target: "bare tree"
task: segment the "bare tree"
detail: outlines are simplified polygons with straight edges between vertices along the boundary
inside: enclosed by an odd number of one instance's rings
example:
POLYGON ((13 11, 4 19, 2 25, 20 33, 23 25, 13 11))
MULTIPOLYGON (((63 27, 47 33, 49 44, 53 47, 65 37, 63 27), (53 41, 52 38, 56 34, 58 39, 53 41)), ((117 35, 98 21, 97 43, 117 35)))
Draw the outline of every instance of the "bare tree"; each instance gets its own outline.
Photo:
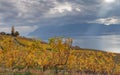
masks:
POLYGON ((72 47, 73 39, 71 38, 66 38, 65 41, 65 45, 68 47, 69 51, 72 47))

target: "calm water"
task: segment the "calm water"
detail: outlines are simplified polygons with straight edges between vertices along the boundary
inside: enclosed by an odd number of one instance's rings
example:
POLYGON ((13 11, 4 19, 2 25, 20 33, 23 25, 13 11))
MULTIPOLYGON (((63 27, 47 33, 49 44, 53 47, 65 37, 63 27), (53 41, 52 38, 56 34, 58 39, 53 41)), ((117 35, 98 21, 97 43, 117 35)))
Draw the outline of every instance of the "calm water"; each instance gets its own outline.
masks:
POLYGON ((73 40, 74 38, 74 43, 72 44, 80 46, 81 48, 96 49, 110 52, 120 53, 120 35, 107 35, 103 36, 84 36, 74 37, 73 40))

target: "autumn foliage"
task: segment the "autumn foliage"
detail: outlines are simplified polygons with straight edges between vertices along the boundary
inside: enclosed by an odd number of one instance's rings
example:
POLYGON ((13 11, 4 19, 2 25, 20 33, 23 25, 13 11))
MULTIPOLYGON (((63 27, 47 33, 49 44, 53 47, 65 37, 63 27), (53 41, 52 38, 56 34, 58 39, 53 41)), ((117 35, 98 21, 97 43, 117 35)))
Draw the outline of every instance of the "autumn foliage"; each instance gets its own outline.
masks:
POLYGON ((30 40, 29 40, 19 37, 15 37, 9 36, 3 35, 5 36, 0 36, 0 66, 1 68, 5 68, 13 70, 17 69, 17 71, 19 71, 25 69, 26 71, 30 69, 37 69, 43 71, 43 72, 47 70, 55 70, 56 74, 59 70, 64 70, 68 72, 72 72, 72 71, 81 73, 83 72, 91 74, 98 74, 115 75, 120 74, 120 58, 118 54, 117 54, 106 52, 99 51, 87 50, 79 49, 81 50, 75 50, 71 49, 72 41, 70 38, 63 38, 57 37, 49 39, 49 40, 48 44, 42 44, 40 40, 34 40, 36 39, 30 40), (70 41, 67 41, 68 40, 70 41))

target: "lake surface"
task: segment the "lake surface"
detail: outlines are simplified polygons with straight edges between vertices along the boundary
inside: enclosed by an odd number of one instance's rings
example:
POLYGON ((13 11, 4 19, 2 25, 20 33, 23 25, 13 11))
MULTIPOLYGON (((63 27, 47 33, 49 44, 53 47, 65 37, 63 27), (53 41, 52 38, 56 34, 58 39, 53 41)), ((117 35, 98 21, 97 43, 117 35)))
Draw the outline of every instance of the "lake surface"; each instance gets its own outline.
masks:
POLYGON ((81 36, 72 38, 74 39, 74 41, 73 45, 77 45, 81 47, 82 48, 94 49, 106 51, 111 52, 120 53, 120 35, 106 35, 102 36, 81 36))

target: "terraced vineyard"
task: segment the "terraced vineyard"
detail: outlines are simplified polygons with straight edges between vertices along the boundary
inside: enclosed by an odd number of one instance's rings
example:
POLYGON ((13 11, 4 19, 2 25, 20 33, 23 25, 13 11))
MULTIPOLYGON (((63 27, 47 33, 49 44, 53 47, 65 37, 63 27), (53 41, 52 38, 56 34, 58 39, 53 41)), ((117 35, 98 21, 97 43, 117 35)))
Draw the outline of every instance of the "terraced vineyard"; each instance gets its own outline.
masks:
POLYGON ((63 40, 63 38, 55 38, 49 39, 49 42, 47 43, 42 43, 44 42, 39 40, 33 39, 29 39, 21 37, 16 37, 5 35, 0 35, 0 73, 3 75, 14 75, 18 73, 24 73, 29 72, 29 75, 31 74, 35 75, 91 75, 98 75, 96 74, 103 75, 119 75, 120 73, 120 54, 111 53, 107 52, 97 51, 98 50, 82 49, 76 50, 72 48, 70 48, 69 43, 70 42, 66 43, 63 40))

